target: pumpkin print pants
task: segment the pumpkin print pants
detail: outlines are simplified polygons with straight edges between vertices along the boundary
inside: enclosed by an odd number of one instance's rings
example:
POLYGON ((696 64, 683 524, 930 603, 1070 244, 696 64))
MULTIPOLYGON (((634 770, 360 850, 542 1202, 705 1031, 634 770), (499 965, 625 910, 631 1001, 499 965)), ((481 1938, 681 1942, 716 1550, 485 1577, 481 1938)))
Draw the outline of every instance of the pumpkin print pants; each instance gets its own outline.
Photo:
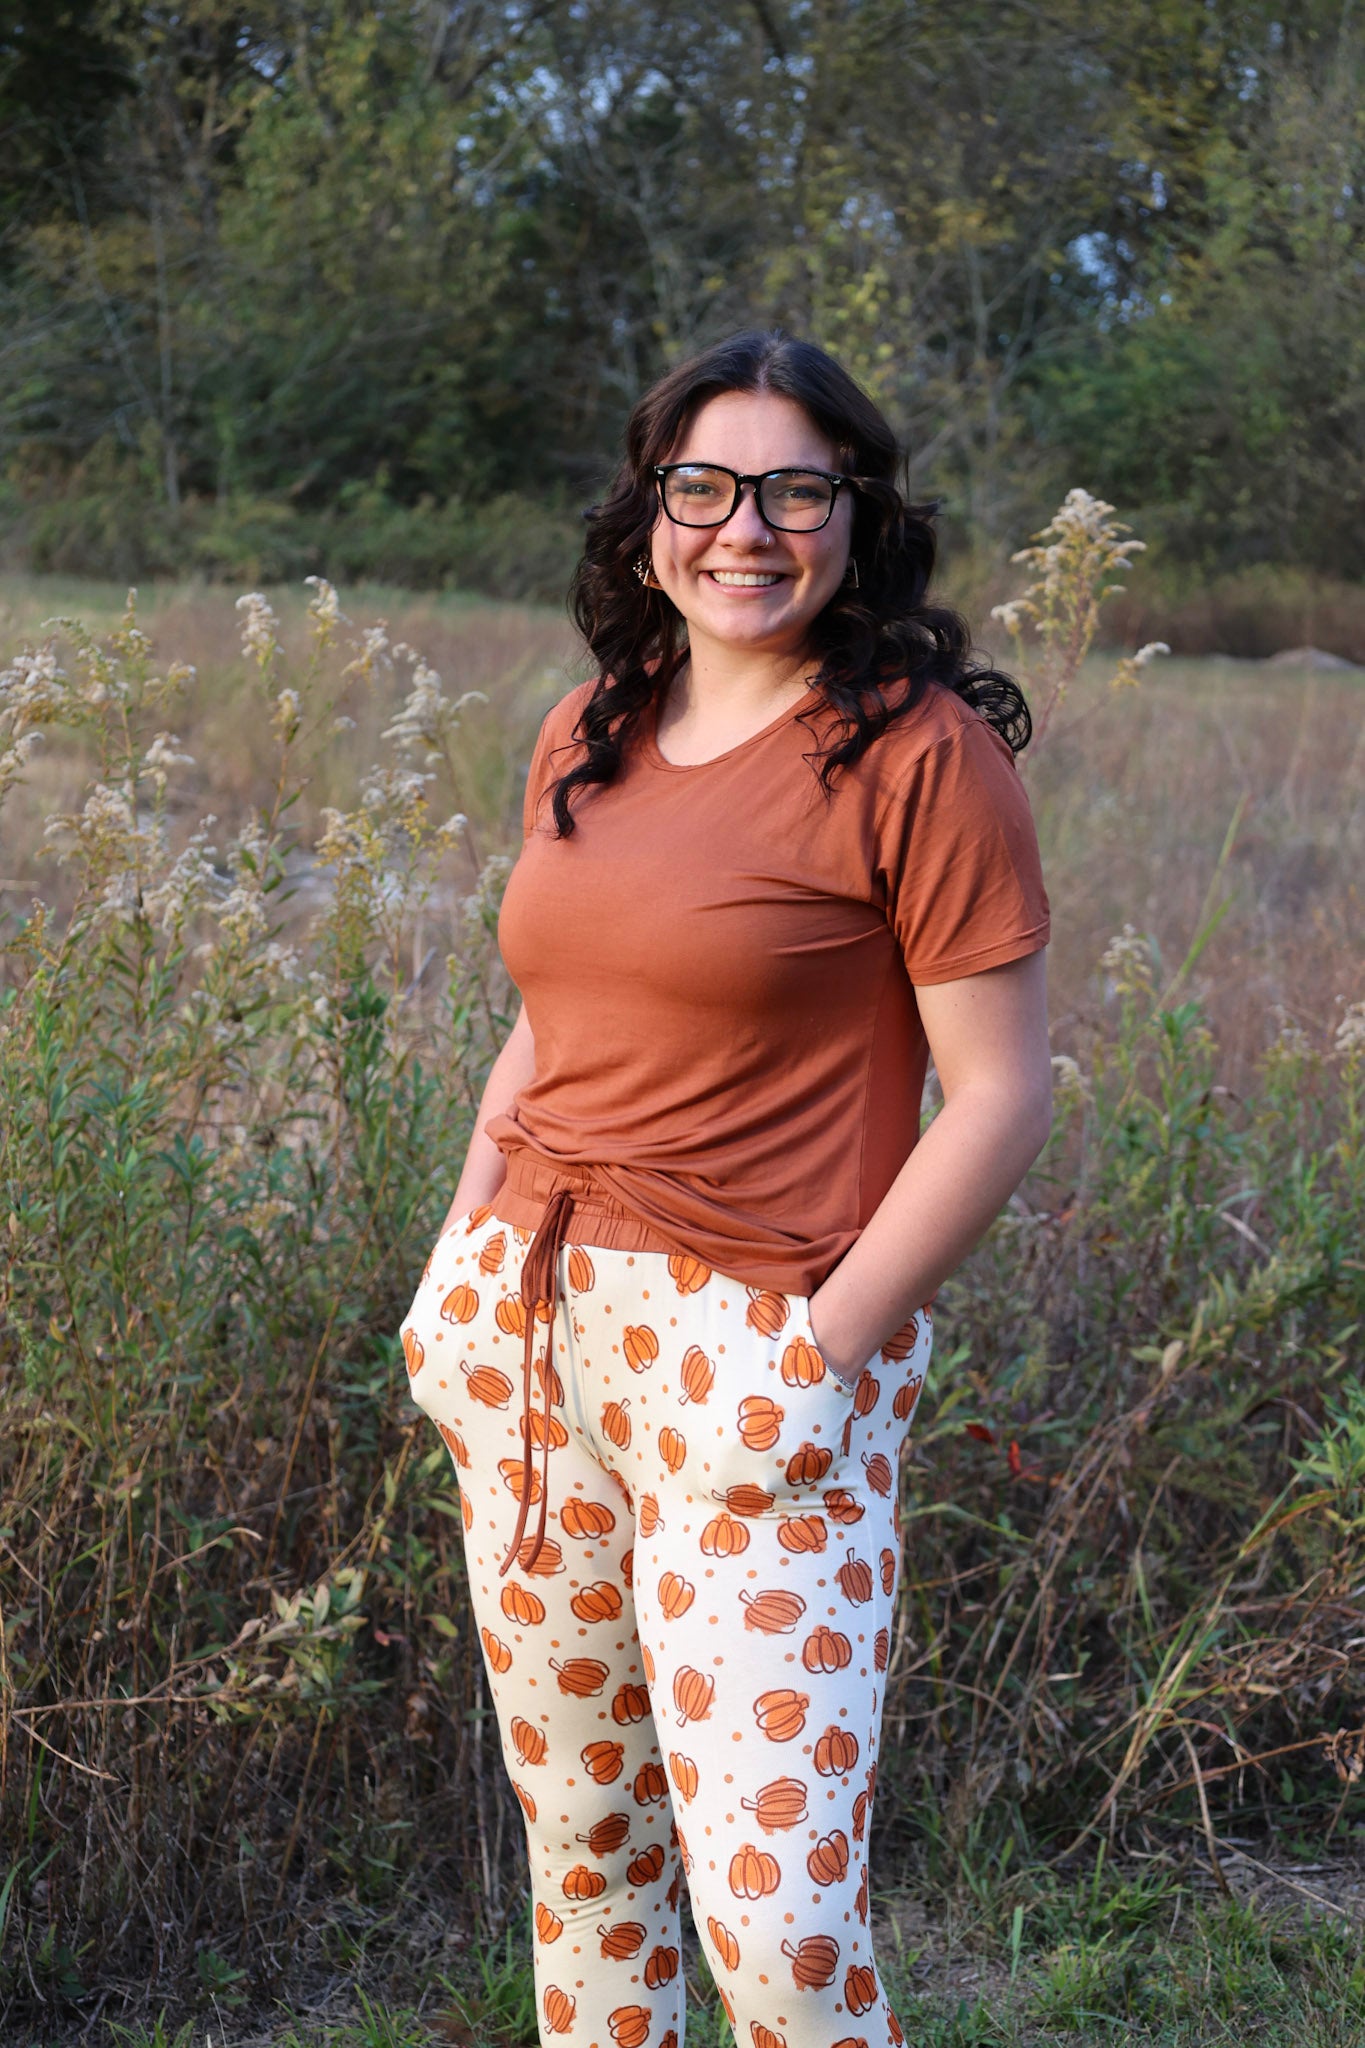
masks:
POLYGON ((682 2048, 684 2029, 679 1927, 681 1881, 739 2048, 890 2048, 904 2039, 881 1986, 869 1939, 867 1840, 899 1561, 895 1468, 926 1369, 932 1334, 928 1310, 851 1385, 825 1365, 813 1340, 805 1298, 747 1288, 687 1258, 566 1243, 558 1253, 558 1305, 533 1311, 535 1407, 521 1412, 526 1311, 518 1286, 529 1234, 482 1208, 454 1221, 436 1244, 402 1333, 413 1397, 438 1425, 459 1475, 468 1577, 509 1774, 525 1816, 535 1908, 535 1972, 542 2042, 577 2048, 682 2048), (547 1474, 543 1543, 526 1536, 509 1560, 522 1495, 538 1517, 547 1474))

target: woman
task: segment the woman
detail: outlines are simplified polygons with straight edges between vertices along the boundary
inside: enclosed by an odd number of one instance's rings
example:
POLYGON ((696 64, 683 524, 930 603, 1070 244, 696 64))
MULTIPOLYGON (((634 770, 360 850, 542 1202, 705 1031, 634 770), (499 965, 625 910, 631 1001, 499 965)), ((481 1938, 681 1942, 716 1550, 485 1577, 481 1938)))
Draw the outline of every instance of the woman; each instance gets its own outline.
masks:
POLYGON ((929 523, 897 495, 895 437, 865 394, 820 350, 777 334, 736 336, 670 373, 634 409, 623 468, 590 524, 574 609, 599 671, 546 717, 527 779, 524 849, 507 887, 499 940, 525 1004, 490 1076, 453 1204, 403 1332, 414 1397, 439 1425, 459 1469, 470 1585, 511 1780, 527 1817, 542 2039, 593 2048, 678 2048, 684 2034, 678 1915, 681 1879, 741 2048, 883 2048, 904 2038, 877 1978, 868 1928, 867 1832, 899 1562, 895 1469, 930 1355, 930 1297, 980 1237, 1041 1149, 1051 1118, 1043 953, 1049 918, 1031 819, 1010 748, 1027 740, 1028 713, 1009 679, 972 666, 962 622, 924 600, 934 552, 929 523), (920 1138, 921 1089, 931 1053, 945 1105, 920 1138))

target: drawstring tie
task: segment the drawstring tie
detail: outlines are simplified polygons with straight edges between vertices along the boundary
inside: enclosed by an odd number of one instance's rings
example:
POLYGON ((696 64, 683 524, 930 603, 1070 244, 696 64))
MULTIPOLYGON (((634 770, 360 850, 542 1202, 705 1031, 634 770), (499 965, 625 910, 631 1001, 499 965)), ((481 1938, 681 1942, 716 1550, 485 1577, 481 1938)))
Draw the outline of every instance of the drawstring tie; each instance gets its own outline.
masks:
POLYGON ((550 1196, 521 1267, 520 1294, 525 1316, 523 1368, 522 1471, 518 1512, 514 1534, 498 1575, 504 1576, 515 1560, 521 1545, 533 1492, 532 1399, 531 1389, 536 1325, 540 1309, 547 1310, 546 1347, 542 1372, 541 1459, 539 1514, 535 1533, 529 1540, 522 1568, 530 1572, 544 1543, 548 1505, 548 1464, 550 1447, 553 1370, 550 1356, 558 1297, 559 1254, 565 1242, 574 1205, 574 1188, 565 1185, 550 1196))

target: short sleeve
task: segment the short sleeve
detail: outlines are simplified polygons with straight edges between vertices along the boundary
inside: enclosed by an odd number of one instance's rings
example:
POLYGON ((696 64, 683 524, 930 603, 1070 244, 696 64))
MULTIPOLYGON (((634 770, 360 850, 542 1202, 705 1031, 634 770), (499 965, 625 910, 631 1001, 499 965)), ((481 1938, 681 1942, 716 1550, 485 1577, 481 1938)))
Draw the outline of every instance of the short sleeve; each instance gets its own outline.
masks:
POLYGON ((885 892, 888 919, 898 936, 911 983, 928 985, 958 978, 1020 958, 1047 945, 1050 932, 1049 907, 1031 809, 1008 743, 975 713, 936 740, 908 766, 900 786, 886 791, 878 822, 878 866, 885 892))
POLYGON ((584 703, 594 685, 588 684, 577 687, 553 706, 542 722, 529 766, 523 802, 523 843, 530 837, 541 813, 541 801, 551 787, 572 763, 567 759, 552 760, 555 751, 572 746, 572 736, 584 703))

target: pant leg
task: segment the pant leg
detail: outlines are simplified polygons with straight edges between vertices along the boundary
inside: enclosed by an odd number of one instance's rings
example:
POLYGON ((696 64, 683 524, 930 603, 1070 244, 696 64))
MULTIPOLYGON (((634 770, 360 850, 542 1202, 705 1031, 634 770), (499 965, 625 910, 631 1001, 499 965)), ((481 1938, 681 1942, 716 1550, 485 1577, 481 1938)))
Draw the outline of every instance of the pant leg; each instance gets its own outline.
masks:
MULTIPOLYGON (((564 1255, 565 1294, 552 1336, 553 1369, 547 1541, 533 1568, 497 1573, 513 1533, 522 1471, 521 1396, 524 1327, 518 1289, 525 1236, 477 1209, 438 1240, 402 1332, 413 1397, 437 1424, 454 1460, 460 1488, 468 1580, 509 1776, 524 1813, 535 1911, 535 1971, 542 2040, 577 2048, 679 2048, 683 2031, 679 1928, 680 1858, 635 1625, 630 1551, 636 1534, 627 1492, 600 1461, 573 1399, 579 1336, 594 1287, 591 1258, 580 1251, 564 1255)), ((532 1500, 540 1484, 538 1446, 532 1500)))
POLYGON ((852 1389, 826 1368, 814 1344, 805 1300, 747 1289, 687 1260, 597 1255, 621 1326, 613 1354, 585 1364, 594 1399, 628 1409, 630 1425, 611 1459, 635 1500, 635 1610, 658 1735, 667 1760, 693 1914, 740 2048, 892 2048, 904 2038, 876 1971, 868 1924, 867 1840, 899 1565, 895 1470, 930 1354, 931 1318, 922 1314, 908 1356, 875 1358, 852 1389))

